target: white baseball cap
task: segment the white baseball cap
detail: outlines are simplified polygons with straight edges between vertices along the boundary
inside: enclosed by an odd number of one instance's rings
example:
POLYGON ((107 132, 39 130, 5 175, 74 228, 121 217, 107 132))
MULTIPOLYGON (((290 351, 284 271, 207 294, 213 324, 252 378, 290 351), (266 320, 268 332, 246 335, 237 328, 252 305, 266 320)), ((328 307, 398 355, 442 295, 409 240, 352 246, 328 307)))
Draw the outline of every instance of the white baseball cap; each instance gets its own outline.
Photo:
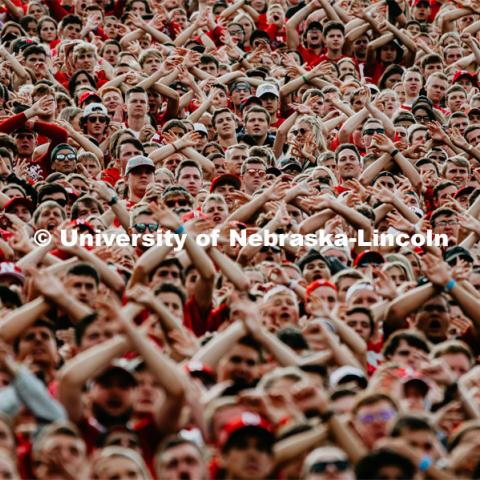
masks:
POLYGON ((257 87, 256 94, 256 96, 260 98, 264 95, 267 94, 271 94, 277 97, 278 99, 279 95, 280 97, 278 88, 276 85, 269 83, 263 83, 257 87))
POLYGON ((208 131, 205 125, 201 123, 193 123, 194 131, 203 133, 208 136, 208 131))
POLYGON ((127 175, 134 169, 142 166, 146 166, 151 167, 152 170, 155 170, 155 166, 152 160, 149 158, 142 155, 138 155, 138 156, 133 157, 128 160, 126 167, 125 175, 127 175))
POLYGON ((89 116, 94 113, 98 112, 108 117, 108 112, 106 108, 103 104, 99 103, 92 103, 88 105, 87 105, 84 110, 82 116, 84 118, 89 116))

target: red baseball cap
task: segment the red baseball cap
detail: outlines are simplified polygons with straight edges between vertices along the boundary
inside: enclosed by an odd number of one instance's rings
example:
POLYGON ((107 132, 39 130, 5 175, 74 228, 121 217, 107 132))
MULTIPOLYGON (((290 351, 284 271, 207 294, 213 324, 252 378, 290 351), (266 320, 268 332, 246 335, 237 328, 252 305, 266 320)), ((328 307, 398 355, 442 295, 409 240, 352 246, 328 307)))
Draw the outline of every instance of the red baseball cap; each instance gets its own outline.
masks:
POLYGON ((218 187, 222 185, 229 184, 233 185, 238 190, 241 186, 241 182, 240 178, 236 175, 232 174, 223 174, 215 177, 212 181, 210 187, 210 193, 211 193, 218 187))
POLYGON ((35 208, 32 202, 32 201, 25 197, 15 197, 11 199, 10 199, 3 207, 6 212, 9 208, 18 205, 23 205, 33 214, 35 208))
POLYGON ((457 81, 461 78, 466 78, 470 79, 473 85, 473 86, 477 87, 478 85, 478 81, 477 76, 475 73, 463 70, 458 70, 454 75, 452 81, 453 84, 458 82, 457 81))
POLYGON ((312 282, 307 286, 306 291, 306 301, 308 301, 312 293, 317 289, 321 287, 326 286, 333 289, 335 291, 337 291, 337 288, 335 284, 329 281, 325 280, 320 280, 320 279, 312 282))
POLYGON ((222 448, 229 442, 233 435, 241 431, 248 431, 253 433, 257 433, 265 435, 270 438, 272 445, 275 441, 275 438, 272 427, 264 418, 257 414, 250 412, 244 412, 243 414, 226 423, 223 427, 219 435, 219 443, 222 448))
POLYGON ((96 92, 94 92, 88 91, 81 94, 78 101, 78 105, 80 106, 87 100, 91 98, 95 99, 96 104, 97 103, 101 103, 103 101, 102 100, 96 92))

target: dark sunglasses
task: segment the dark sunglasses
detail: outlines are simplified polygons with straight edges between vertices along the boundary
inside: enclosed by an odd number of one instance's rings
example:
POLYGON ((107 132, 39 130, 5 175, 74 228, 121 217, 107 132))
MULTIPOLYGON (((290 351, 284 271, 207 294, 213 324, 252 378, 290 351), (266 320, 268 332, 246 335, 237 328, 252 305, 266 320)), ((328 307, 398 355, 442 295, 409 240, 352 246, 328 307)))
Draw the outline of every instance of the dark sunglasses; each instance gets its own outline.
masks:
POLYGON ((310 469, 310 473, 318 473, 320 474, 325 472, 329 466, 334 466, 337 472, 342 472, 347 471, 350 466, 350 462, 347 460, 337 460, 335 461, 324 461, 318 462, 312 465, 310 469))
POLYGON ((185 199, 172 199, 174 200, 169 200, 165 201, 165 205, 166 203, 167 207, 172 208, 176 206, 180 206, 181 207, 186 206, 188 205, 188 201, 185 199))
POLYGON ((302 128, 291 130, 291 132, 294 136, 298 136, 299 134, 304 135, 308 132, 307 131, 306 129, 302 127, 302 128))
POLYGON ((90 116, 89 118, 88 116, 88 121, 92 123, 97 123, 95 122, 102 123, 106 123, 107 121, 107 117, 103 116, 90 116))
POLYGON ((326 176, 324 177, 317 177, 316 179, 320 184, 324 184, 329 185, 331 180, 330 177, 326 176))
POLYGON ((70 153, 66 154, 60 154, 56 155, 55 160, 61 160, 59 161, 70 160, 76 160, 77 157, 75 153, 70 153))
POLYGON ((261 253, 266 253, 270 251, 271 251, 274 253, 280 253, 281 251, 280 247, 276 246, 263 246, 260 250, 261 253))
POLYGON ((422 311, 429 313, 435 313, 433 312, 441 313, 445 313, 447 312, 447 308, 441 305, 426 305, 421 308, 422 311))
POLYGON ((379 128, 375 129, 371 128, 373 129, 368 129, 364 130, 364 135, 385 134, 385 130, 383 128, 379 128))
POLYGON ((62 207, 65 207, 67 205, 68 201, 65 199, 57 199, 55 200, 51 199, 55 202, 62 207))
POLYGON ((149 233, 153 233, 157 231, 159 227, 159 224, 153 223, 137 223, 139 224, 134 224, 134 226, 135 230, 139 233, 144 233, 148 227, 149 233))

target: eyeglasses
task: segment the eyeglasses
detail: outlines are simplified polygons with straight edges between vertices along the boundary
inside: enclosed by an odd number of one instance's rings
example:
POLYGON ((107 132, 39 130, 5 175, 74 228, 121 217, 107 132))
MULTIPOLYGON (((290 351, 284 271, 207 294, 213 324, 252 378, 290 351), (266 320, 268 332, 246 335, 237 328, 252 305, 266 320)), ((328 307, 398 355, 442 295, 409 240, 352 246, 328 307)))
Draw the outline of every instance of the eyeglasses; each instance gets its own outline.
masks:
POLYGON ((451 226, 456 225, 459 223, 455 220, 442 220, 444 221, 439 221, 434 224, 437 226, 451 226))
POLYGON ((420 310, 428 313, 435 313, 433 312, 440 313, 445 313, 447 312, 447 308, 445 306, 441 305, 426 305, 422 307, 421 306, 420 310))
POLYGON ((77 157, 75 153, 69 153, 67 154, 57 154, 55 158, 55 160, 63 161, 68 160, 76 160, 77 157))
POLYGON ((329 185, 331 180, 330 177, 326 176, 324 177, 318 177, 314 180, 317 180, 319 183, 329 185))
POLYGON ((143 233, 148 229, 150 233, 153 233, 157 231, 159 227, 159 224, 153 223, 137 223, 139 224, 134 224, 134 226, 135 230, 139 233, 143 233))
POLYGON ((165 203, 169 208, 173 208, 177 206, 184 207, 182 206, 186 206, 189 204, 187 200, 179 198, 180 199, 176 199, 166 200, 165 203))
POLYGON ((350 466, 350 462, 347 460, 338 460, 334 461, 325 461, 317 462, 310 467, 310 473, 316 473, 320 474, 325 473, 328 467, 333 466, 337 472, 344 472, 348 470, 350 466))
POLYGON ((245 172, 251 176, 265 177, 264 176, 266 175, 266 171, 264 170, 253 169, 249 169, 245 172))
POLYGON ((383 410, 373 414, 369 414, 363 415, 359 417, 360 422, 364 424, 371 424, 376 421, 381 421, 385 422, 389 420, 394 417, 396 413, 395 411, 390 409, 391 410, 383 410))
POLYGON ((54 201, 59 205, 62 207, 65 207, 67 204, 68 203, 66 199, 51 199, 54 201))
POLYGON ((106 123, 107 121, 107 117, 103 116, 89 116, 88 119, 89 122, 94 123, 106 123))
POLYGON ((233 30, 229 30, 230 35, 242 35, 244 33, 243 30, 237 29, 233 30))
POLYGON ((370 129, 365 129, 363 133, 365 135, 383 134, 385 133, 385 130, 382 128, 375 128, 377 129, 372 128, 370 129))
POLYGON ((416 121, 420 123, 423 122, 427 122, 431 120, 431 117, 427 115, 423 116, 419 115, 417 115, 414 117, 416 121))
POLYGON ((260 250, 261 253, 266 253, 270 251, 271 251, 274 253, 280 253, 281 251, 280 247, 276 246, 263 246, 260 250))
POLYGON ((306 129, 302 127, 303 128, 295 129, 291 130, 291 133, 295 136, 301 135, 305 135, 307 132, 307 130, 306 129))
POLYGON ((438 162, 442 162, 442 163, 446 161, 446 157, 442 155, 437 156, 435 155, 431 155, 427 157, 430 159, 438 162))

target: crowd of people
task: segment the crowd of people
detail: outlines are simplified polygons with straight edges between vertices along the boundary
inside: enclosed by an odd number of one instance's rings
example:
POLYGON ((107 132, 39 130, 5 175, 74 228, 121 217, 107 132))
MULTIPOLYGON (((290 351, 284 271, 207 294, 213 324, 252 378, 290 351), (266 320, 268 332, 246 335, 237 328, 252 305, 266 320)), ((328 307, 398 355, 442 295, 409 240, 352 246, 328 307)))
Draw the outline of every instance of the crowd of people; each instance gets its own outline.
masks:
POLYGON ((190 0, 0 0, 0 479, 75 480, 447 479, 480 478, 480 54, 480 2, 476 0, 190 0), (230 231, 253 233, 344 235, 369 239, 378 232, 407 238, 406 245, 319 244, 312 248, 290 241, 282 245, 230 243, 230 231), (83 245, 63 241, 76 233, 129 234, 135 244, 83 245), (147 235, 169 232, 183 237, 182 249, 147 242, 147 235), (448 238, 448 245, 416 245, 412 237, 430 231, 448 238), (217 245, 201 246, 196 237, 217 231, 217 245), (39 232, 51 238, 41 243, 39 232))

